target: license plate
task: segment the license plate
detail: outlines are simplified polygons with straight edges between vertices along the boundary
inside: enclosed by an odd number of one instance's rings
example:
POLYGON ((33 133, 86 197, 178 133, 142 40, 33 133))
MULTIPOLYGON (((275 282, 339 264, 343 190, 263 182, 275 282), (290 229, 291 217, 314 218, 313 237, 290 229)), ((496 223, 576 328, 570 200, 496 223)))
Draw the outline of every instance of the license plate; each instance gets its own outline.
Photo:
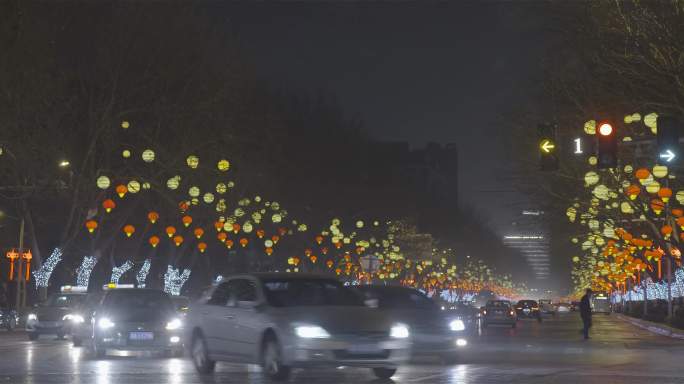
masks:
POLYGON ((382 351, 382 350, 379 345, 375 344, 357 344, 349 346, 348 351, 350 353, 355 354, 378 353, 382 351))
POLYGON ((154 336, 153 332, 130 332, 129 334, 129 338, 130 340, 141 341, 153 340, 154 336))

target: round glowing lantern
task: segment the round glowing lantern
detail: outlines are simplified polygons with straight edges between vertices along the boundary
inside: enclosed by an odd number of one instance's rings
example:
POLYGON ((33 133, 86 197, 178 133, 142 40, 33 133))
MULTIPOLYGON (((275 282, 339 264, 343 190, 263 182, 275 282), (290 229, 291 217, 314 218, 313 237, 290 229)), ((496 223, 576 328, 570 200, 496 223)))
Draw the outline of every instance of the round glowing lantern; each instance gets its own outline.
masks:
POLYGON ((665 208, 665 205, 661 200, 657 199, 653 199, 651 202, 651 208, 656 215, 660 215, 665 208))
POLYGON ((680 226, 680 229, 684 230, 684 217, 678 217, 676 220, 677 225, 680 226))
POLYGON ((660 183, 654 180, 644 185, 646 185, 646 190, 648 193, 655 194, 660 190, 660 183))
POLYGON ((204 230, 203 229, 198 227, 199 228, 195 228, 193 232, 196 238, 199 239, 203 236, 204 232, 204 230))
POLYGON ((249 241, 247 238, 240 238, 239 242, 242 247, 246 247, 248 245, 249 241))
POLYGON ((660 188, 659 192, 658 190, 658 195, 661 199, 663 202, 667 203, 670 199, 672 195, 673 191, 669 188, 665 187, 664 188, 660 188))
POLYGON ((634 200, 637 198, 641 191, 641 189, 639 186, 631 184, 628 188, 627 186, 626 192, 627 196, 632 200, 634 200))
POLYGON ((110 187, 111 183, 110 179, 106 176, 102 175, 104 176, 99 176, 96 182, 98 188, 105 190, 106 189, 110 187))
POLYGON ((321 253, 325 255, 329 252, 329 251, 328 247, 322 247, 321 249, 321 253))
POLYGON ((150 163, 154 161, 155 159, 155 153, 154 151, 150 149, 147 149, 142 152, 142 160, 147 163, 150 163))
POLYGON ((167 188, 171 190, 177 190, 180 185, 180 180, 181 180, 180 176, 175 176, 173 177, 168 179, 167 182, 167 188))
POLYGON ((150 245, 154 248, 159 244, 160 240, 158 236, 154 235, 150 237, 148 241, 150 245))
POLYGON ((123 231, 126 235, 127 237, 131 237, 135 231, 135 227, 133 225, 127 224, 129 225, 124 226, 123 231))
POLYGON ((241 226, 239 225, 241 224, 235 223, 232 225, 232 229, 235 234, 237 234, 240 230, 241 226))
POLYGON ((132 180, 128 183, 127 188, 128 192, 133 193, 133 194, 138 193, 141 189, 141 185, 138 181, 134 180, 132 180))
POLYGON ((150 223, 155 224, 156 222, 159 218, 159 214, 155 211, 150 211, 147 216, 150 223))
POLYGON ((93 220, 88 220, 87 222, 86 220, 85 226, 90 233, 92 233, 97 229, 98 225, 97 221, 93 220))
POLYGON ((308 248, 304 250, 304 252, 307 257, 311 255, 312 254, 312 250, 308 248))
POLYGON ((122 151, 122 157, 127 159, 131 157, 131 151, 127 149, 126 149, 122 151))
POLYGON ((223 229, 224 229, 224 223, 221 222, 221 221, 217 221, 213 224, 218 233, 219 232, 223 229))
POLYGON ((258 229, 256 232, 257 237, 260 239, 264 237, 265 235, 265 231, 262 229, 258 229))
POLYGON ((109 199, 107 199, 103 201, 102 205, 106 212, 108 213, 112 211, 116 206, 116 204, 113 200, 109 199))
POLYGON ((207 244, 204 242, 199 242, 197 245, 198 250, 202 253, 204 253, 207 248, 207 244))
POLYGON ((264 246, 267 247, 273 247, 274 245, 274 243, 269 239, 268 239, 264 241, 264 246))
POLYGON ((188 215, 184 215, 181 220, 184 226, 187 227, 193 222, 192 217, 188 215))
POLYGON ((180 201, 178 205, 180 211, 182 212, 186 212, 190 207, 190 203, 187 201, 180 201))
POLYGON ((223 172, 228 171, 230 167, 230 163, 229 161, 225 159, 222 159, 218 161, 217 166, 218 169, 223 172))
POLYGON ((332 268, 333 264, 333 261, 329 259, 329 260, 326 261, 326 265, 328 268, 332 268))
POLYGON ((661 233, 667 238, 670 236, 673 231, 673 228, 669 225, 665 225, 661 227, 661 233))
POLYGON ((667 166, 661 165, 657 165, 653 167, 653 175, 658 178, 662 178, 668 175, 668 170, 667 166))
POLYGON ((227 233, 223 232, 219 232, 217 235, 217 239, 222 242, 225 242, 227 239, 227 233))
POLYGON ((639 168, 635 173, 635 177, 636 175, 637 179, 642 180, 647 179, 650 175, 650 173, 648 169, 644 168, 639 168))
POLYGON ((172 226, 167 226, 165 230, 166 233, 169 238, 173 237, 176 232, 176 228, 172 226))
POLYGON ((251 233, 253 229, 253 225, 248 221, 243 224, 242 229, 244 233, 251 233))
POLYGON ((177 235, 173 237, 173 241, 174 243, 177 247, 181 245, 183 243, 184 239, 181 235, 177 235))
POLYGON ((272 240, 274 244, 277 244, 280 239, 280 237, 276 235, 274 235, 271 237, 271 241, 272 240))
POLYGON ((265 253, 270 256, 273 252, 273 248, 272 247, 268 247, 266 248, 265 249, 265 253))
POLYGON ((130 123, 127 121, 122 121, 121 123, 121 127, 124 129, 128 129, 130 127, 130 123))
POLYGON ((684 214, 684 210, 683 210, 679 208, 675 208, 671 210, 673 216, 678 217, 682 217, 684 214))
POLYGON ((681 190, 677 192, 675 196, 676 200, 681 204, 684 205, 684 190, 681 190))
POLYGON ((232 248, 234 244, 233 240, 229 239, 228 238, 225 242, 226 246, 228 249, 232 249, 232 248))
POLYGON ((218 183, 216 186, 216 192, 220 194, 223 194, 227 192, 227 187, 225 183, 218 183))
POLYGON ((187 157, 186 162, 189 168, 190 167, 191 169, 195 169, 198 167, 199 163, 199 159, 198 157, 194 155, 191 155, 187 157))
POLYGON ((116 190, 117 195, 121 198, 123 198, 126 194, 128 191, 127 187, 125 185, 121 184, 122 185, 118 185, 115 190, 116 190))
POLYGON ((211 193, 205 193, 203 196, 203 200, 206 204, 210 204, 214 202, 215 198, 215 196, 211 193))

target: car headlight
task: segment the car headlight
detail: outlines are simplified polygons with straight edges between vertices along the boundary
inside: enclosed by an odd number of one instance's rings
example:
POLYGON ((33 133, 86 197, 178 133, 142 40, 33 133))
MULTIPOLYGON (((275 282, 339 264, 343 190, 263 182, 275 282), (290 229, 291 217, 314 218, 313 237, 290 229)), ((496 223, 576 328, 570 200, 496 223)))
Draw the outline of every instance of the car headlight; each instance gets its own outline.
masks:
POLYGON ((401 324, 397 324, 393 326, 392 326, 390 330, 390 337, 395 338, 408 338, 410 334, 409 329, 406 325, 401 324))
POLYGON ((27 318, 28 320, 33 321, 37 320, 37 315, 32 313, 30 313, 27 318))
POLYGON ((108 329, 114 327, 115 323, 110 320, 111 319, 105 318, 100 318, 98 322, 98 327, 102 329, 108 329))
POLYGON ((67 314, 61 319, 65 321, 70 321, 76 323, 82 323, 84 322, 84 318, 80 315, 76 314, 67 314))
POLYGON ((451 331, 461 331, 465 330, 465 325, 463 321, 459 319, 455 319, 449 323, 449 328, 450 326, 451 331))
POLYGON ((176 318, 166 324, 166 330, 176 330, 180 328, 181 328, 182 324, 181 320, 176 318))
POLYGON ((305 338, 316 338, 320 339, 325 338, 329 338, 330 334, 323 328, 319 326, 295 326, 294 329, 295 333, 298 337, 305 338))

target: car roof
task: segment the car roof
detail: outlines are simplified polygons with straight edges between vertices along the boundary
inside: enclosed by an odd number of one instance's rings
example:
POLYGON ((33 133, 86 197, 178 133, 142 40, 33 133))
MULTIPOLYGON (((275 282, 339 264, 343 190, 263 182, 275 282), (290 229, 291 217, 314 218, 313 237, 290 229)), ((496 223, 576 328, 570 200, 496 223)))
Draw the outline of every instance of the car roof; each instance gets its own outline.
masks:
POLYGON ((308 279, 331 280, 340 281, 333 277, 326 275, 322 274, 308 273, 296 273, 274 272, 261 272, 259 273, 255 273, 236 275, 225 277, 221 282, 228 280, 236 278, 255 278, 260 280, 277 279, 285 279, 292 280, 299 279, 303 280, 308 279))

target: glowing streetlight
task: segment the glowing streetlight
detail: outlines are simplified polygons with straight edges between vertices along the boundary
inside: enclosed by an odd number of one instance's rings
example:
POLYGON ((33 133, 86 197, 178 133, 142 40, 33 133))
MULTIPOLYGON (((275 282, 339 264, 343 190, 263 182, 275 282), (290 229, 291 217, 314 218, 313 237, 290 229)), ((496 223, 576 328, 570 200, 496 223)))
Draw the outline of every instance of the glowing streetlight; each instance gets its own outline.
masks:
POLYGON ((70 162, 67 160, 61 160, 58 165, 62 168, 66 168, 70 166, 70 162))

